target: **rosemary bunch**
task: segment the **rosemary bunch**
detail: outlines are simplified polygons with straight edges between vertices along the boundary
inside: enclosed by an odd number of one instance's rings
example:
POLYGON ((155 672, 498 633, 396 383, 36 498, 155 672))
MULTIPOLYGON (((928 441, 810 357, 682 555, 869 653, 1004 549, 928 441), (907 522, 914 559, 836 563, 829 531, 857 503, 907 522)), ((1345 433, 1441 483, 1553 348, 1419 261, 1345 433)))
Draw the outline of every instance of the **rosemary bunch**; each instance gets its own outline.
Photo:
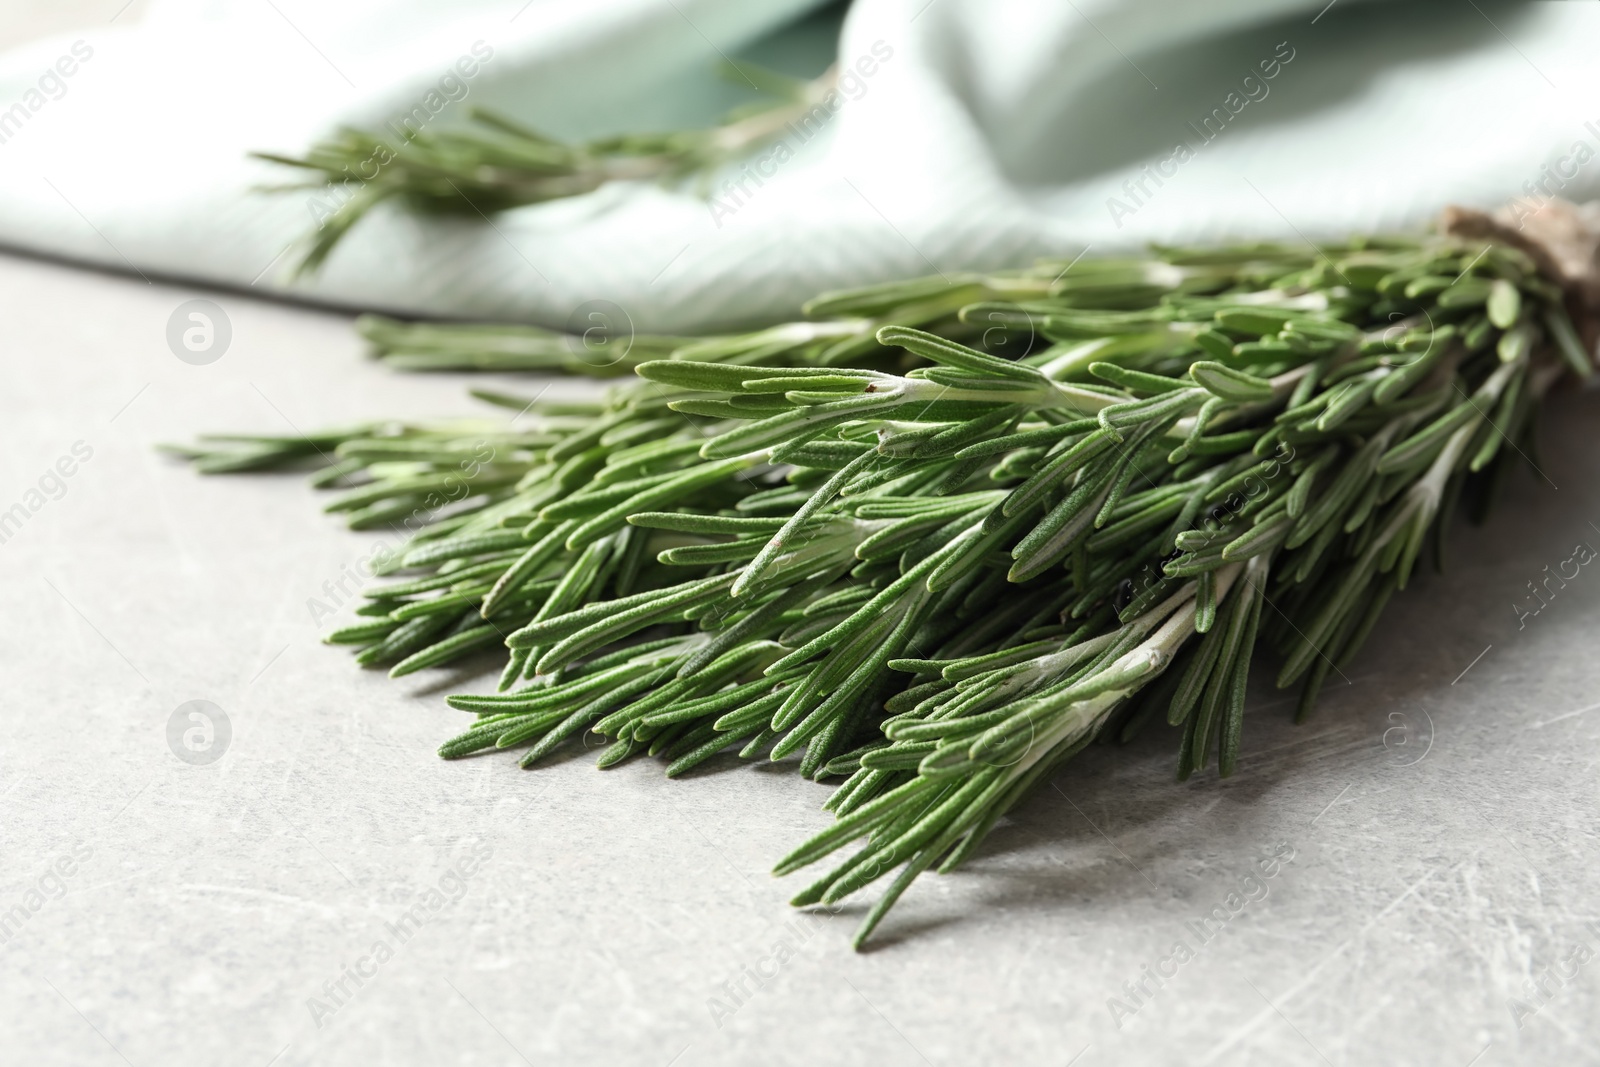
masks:
MULTIPOLYGON (((398 675, 498 646, 506 653, 498 691, 447 698, 474 719, 440 755, 518 747, 527 766, 585 731, 609 738, 600 766, 648 752, 677 776, 728 749, 776 761, 797 754, 802 775, 844 780, 826 805, 839 819, 778 864, 788 874, 855 844, 853 854, 794 898, 796 904, 834 903, 892 873, 855 939, 858 946, 921 871, 957 867, 1028 790, 1093 740, 1129 740, 1154 720, 1181 728, 1177 773, 1233 772, 1242 742, 1245 686, 1258 646, 1276 653, 1279 686, 1300 686, 1299 716, 1309 714, 1327 671, 1351 659, 1464 495, 1481 504, 1527 442, 1539 398, 1564 371, 1590 372, 1560 291, 1523 251, 1501 244, 1433 237, 1354 241, 1313 254, 1272 245, 1212 250, 1159 249, 1157 257, 926 279, 823 296, 807 307, 811 318, 745 335, 643 345, 636 375, 588 406, 480 394, 520 412, 513 424, 380 425, 309 438, 220 438, 187 453, 205 470, 268 468, 328 457, 318 483, 345 489, 330 506, 359 528, 398 521, 421 529, 382 569, 399 580, 369 590, 361 621, 328 636, 398 675)), ((365 327, 379 352, 399 364, 467 368, 534 335, 498 327, 407 327, 383 321, 365 327)), ((549 367, 537 352, 496 366, 549 367)))
POLYGON ((745 62, 724 61, 719 68, 724 77, 757 90, 772 98, 734 110, 713 128, 618 135, 575 144, 551 138, 500 114, 479 107, 469 111, 474 126, 438 130, 400 125, 391 134, 347 128, 310 148, 302 158, 258 151, 256 158, 316 172, 317 178, 276 189, 324 189, 337 192, 341 200, 311 235, 297 274, 315 271, 349 230, 376 205, 396 197, 418 212, 478 215, 588 193, 611 181, 640 180, 673 182, 710 172, 777 139, 790 123, 805 119, 834 88, 834 69, 811 81, 798 81, 745 62))

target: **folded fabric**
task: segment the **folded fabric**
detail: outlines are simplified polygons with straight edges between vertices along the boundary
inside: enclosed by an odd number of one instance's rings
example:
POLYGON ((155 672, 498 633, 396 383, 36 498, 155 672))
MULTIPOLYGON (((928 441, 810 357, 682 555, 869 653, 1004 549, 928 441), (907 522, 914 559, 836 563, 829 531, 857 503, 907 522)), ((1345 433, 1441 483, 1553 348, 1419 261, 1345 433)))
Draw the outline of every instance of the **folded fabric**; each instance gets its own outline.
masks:
POLYGON ((1052 6, 1012 0, 857 0, 837 36, 841 91, 817 122, 716 176, 709 191, 619 182, 584 196, 484 217, 419 217, 387 204, 357 226, 316 277, 290 281, 294 244, 317 222, 318 194, 259 192, 298 175, 246 156, 253 149, 297 153, 341 125, 462 121, 471 104, 487 104, 560 137, 708 123, 728 100, 710 74, 715 61, 775 35, 779 46, 817 0, 457 0, 369 0, 333 5, 297 0, 165 0, 135 26, 114 26, 34 43, 0 58, 0 244, 116 269, 412 315, 507 318, 560 326, 585 301, 613 300, 645 331, 702 332, 790 314, 817 291, 891 278, 1110 252, 1147 243, 1266 237, 1314 242, 1327 234, 1421 225, 1445 204, 1590 197, 1599 187, 1600 69, 1590 58, 1600 21, 1596 4, 1366 4, 1345 0, 1192 3, 1076 0, 1052 6))

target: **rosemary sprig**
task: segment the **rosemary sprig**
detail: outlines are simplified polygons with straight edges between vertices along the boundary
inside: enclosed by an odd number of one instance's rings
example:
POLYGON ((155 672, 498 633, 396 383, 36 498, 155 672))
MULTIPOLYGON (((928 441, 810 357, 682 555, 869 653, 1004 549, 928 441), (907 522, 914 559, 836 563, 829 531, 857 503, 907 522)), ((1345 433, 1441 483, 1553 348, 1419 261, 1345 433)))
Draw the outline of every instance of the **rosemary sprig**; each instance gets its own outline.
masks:
MULTIPOLYGON (((186 452, 202 470, 266 469, 332 455, 319 483, 344 489, 330 507, 358 528, 402 520, 422 529, 383 569, 398 580, 369 590, 361 621, 328 637, 398 675, 497 646, 507 651, 498 691, 448 698, 474 722, 439 750, 448 759, 491 748, 523 748, 526 767, 587 730, 610 739, 601 767, 648 752, 679 776, 727 749, 776 761, 797 754, 802 775, 844 780, 826 805, 839 819, 778 864, 788 874, 856 844, 853 854, 794 898, 797 905, 832 903, 892 874, 856 938, 860 945, 921 871, 957 867, 1027 792, 1092 740, 1129 740, 1156 719, 1181 728, 1176 772, 1233 774, 1243 742, 1244 689, 1258 644, 1278 653, 1280 686, 1300 686, 1300 717, 1309 714, 1326 673, 1353 656, 1463 494, 1483 494, 1522 451, 1539 398, 1567 370, 1589 371, 1557 289, 1518 249, 1432 237, 1352 241, 1315 256, 1281 246, 1159 251, 1158 257, 914 281, 819 297, 809 319, 735 337, 643 343, 630 380, 586 406, 483 394, 535 424, 368 425, 316 438, 225 438, 186 452)), ((586 368, 550 355, 547 335, 495 327, 410 327, 368 320, 367 336, 399 366, 473 367, 520 344, 511 366, 586 368)))
POLYGON ((317 173, 316 179, 273 188, 338 190, 342 198, 310 236, 296 274, 315 272, 349 230, 376 205, 397 198, 419 212, 478 215, 588 193, 612 181, 679 181, 710 172, 775 140, 788 125, 815 109, 835 86, 834 68, 812 81, 798 81, 744 62, 724 61, 719 67, 724 77, 766 93, 771 99, 738 108, 712 128, 612 136, 575 144, 555 139, 490 110, 475 108, 469 112, 473 127, 405 130, 400 136, 347 128, 310 148, 303 157, 258 151, 257 158, 317 173))

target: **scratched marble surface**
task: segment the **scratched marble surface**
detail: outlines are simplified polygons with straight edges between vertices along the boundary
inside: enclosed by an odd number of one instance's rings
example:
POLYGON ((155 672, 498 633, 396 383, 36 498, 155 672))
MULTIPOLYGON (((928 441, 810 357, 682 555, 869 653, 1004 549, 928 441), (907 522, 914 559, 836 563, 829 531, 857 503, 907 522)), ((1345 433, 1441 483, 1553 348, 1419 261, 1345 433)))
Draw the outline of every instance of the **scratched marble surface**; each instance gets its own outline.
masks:
POLYGON ((443 763, 432 750, 458 721, 439 695, 465 680, 447 671, 390 683, 321 644, 309 604, 377 542, 324 517, 297 477, 200 478, 151 450, 153 443, 220 428, 291 431, 370 416, 466 412, 462 377, 394 375, 364 359, 343 317, 252 300, 0 257, 0 512, 20 502, 28 513, 0 545, 0 731, 0 1060, 32 1064, 614 1064, 859 1063, 1495 1065, 1600 1062, 1600 913, 1595 885, 1596 762, 1600 759, 1600 573, 1576 546, 1600 546, 1600 396, 1562 395, 1544 420, 1541 451, 1486 527, 1456 529, 1449 572, 1421 575, 1303 727, 1270 687, 1252 692, 1238 776, 1173 782, 1174 737, 1165 733, 1083 756, 1006 821, 967 872, 918 882, 865 956, 846 947, 859 911, 796 916, 784 902, 798 886, 767 876, 772 861, 824 822, 824 788, 773 768, 725 765, 672 784, 649 762, 600 773, 581 755, 530 774, 505 757, 443 763), (172 310, 195 296, 217 301, 233 326, 227 353, 204 367, 175 359, 165 335, 172 310), (168 739, 175 713, 191 700, 212 701, 228 719, 203 766, 180 761, 168 739))

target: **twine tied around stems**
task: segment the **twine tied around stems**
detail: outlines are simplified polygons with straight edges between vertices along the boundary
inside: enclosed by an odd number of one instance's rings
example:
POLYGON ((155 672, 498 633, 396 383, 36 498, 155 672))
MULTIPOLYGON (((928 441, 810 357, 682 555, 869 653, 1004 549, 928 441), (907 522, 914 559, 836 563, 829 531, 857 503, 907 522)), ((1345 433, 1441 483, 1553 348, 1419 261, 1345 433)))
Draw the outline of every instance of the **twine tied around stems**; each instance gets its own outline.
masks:
POLYGON ((1462 238, 1492 240, 1519 249, 1533 260, 1543 275, 1562 289, 1568 313, 1577 327, 1590 360, 1600 366, 1600 200, 1577 204, 1557 197, 1538 202, 1516 199, 1491 212, 1451 205, 1441 215, 1440 228, 1443 233, 1462 238))

